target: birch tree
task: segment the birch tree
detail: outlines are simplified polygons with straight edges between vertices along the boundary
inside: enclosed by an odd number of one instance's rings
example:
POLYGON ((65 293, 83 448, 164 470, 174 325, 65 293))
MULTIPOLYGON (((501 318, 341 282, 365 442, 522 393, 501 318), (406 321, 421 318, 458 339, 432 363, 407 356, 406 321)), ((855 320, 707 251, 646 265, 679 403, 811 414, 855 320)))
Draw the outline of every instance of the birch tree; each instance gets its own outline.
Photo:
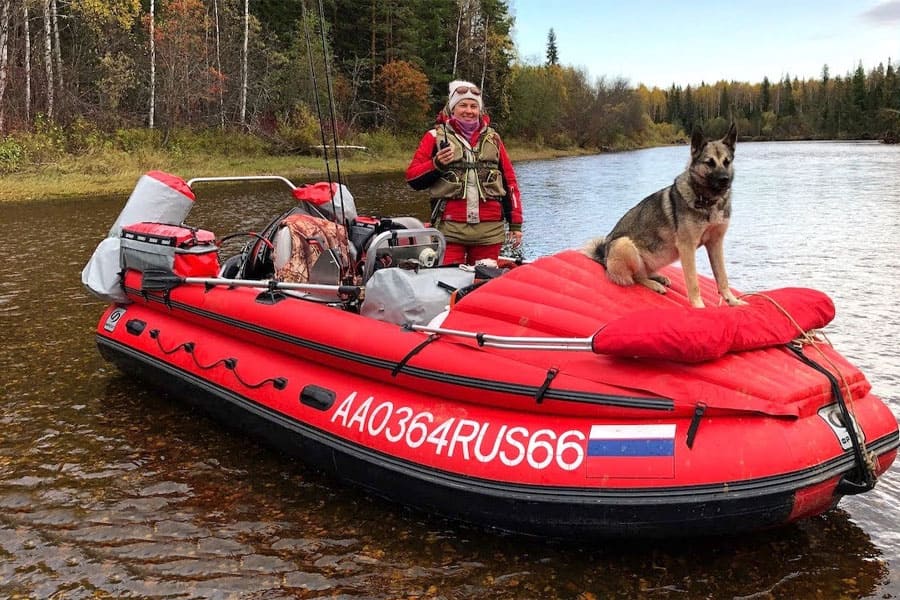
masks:
POLYGON ((244 0, 243 33, 243 40, 241 64, 241 80, 240 103, 240 123, 243 128, 247 128, 246 114, 246 110, 248 90, 248 52, 249 30, 249 0, 244 0))
POLYGON ((220 30, 218 0, 213 0, 215 36, 216 74, 218 81, 219 110, 220 128, 224 130, 225 126, 224 91, 224 80, 222 68, 221 55, 220 30))
POLYGON ((477 63, 478 57, 473 55, 473 41, 479 37, 477 27, 481 14, 478 0, 458 0, 458 8, 459 12, 457 26, 454 55, 453 77, 471 80, 474 79, 473 75, 478 67, 477 63))
POLYGON ((489 17, 486 17, 483 32, 482 64, 481 78, 479 85, 480 89, 484 89, 485 79, 488 67, 489 30, 489 17))
POLYGON ((9 67, 8 58, 8 44, 9 32, 10 10, 10 0, 2 0, 2 5, 0 5, 0 133, 4 132, 5 113, 4 112, 4 99, 6 87, 7 75, 9 67))
POLYGON ((28 0, 23 1, 23 22, 24 44, 24 60, 25 82, 25 98, 24 102, 25 118, 25 123, 31 123, 31 117, 32 76, 31 69, 31 44, 30 25, 28 0))
POLYGON ((53 32, 54 49, 55 71, 57 92, 63 90, 63 75, 60 38, 59 33, 57 0, 51 0, 50 7, 52 28, 53 32))
POLYGON ((44 60, 46 80, 47 117, 52 121, 54 117, 54 82, 52 56, 52 33, 50 9, 51 0, 44 0, 43 5, 44 45, 44 60))
POLYGON ((451 74, 455 79, 457 70, 459 54, 460 33, 462 24, 463 14, 462 5, 460 2, 460 8, 457 21, 454 48, 454 56, 451 74))
POLYGON ((155 34, 155 0, 150 0, 149 11, 149 34, 150 56, 150 97, 149 106, 148 125, 150 129, 154 129, 155 119, 156 72, 156 57, 155 34))

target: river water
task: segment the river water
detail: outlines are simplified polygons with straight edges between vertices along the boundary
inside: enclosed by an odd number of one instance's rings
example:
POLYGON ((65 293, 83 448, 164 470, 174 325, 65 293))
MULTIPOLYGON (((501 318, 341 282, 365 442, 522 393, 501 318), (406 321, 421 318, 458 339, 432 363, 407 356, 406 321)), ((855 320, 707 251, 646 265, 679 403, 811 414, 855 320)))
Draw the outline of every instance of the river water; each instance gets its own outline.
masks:
MULTIPOLYGON (((0 598, 566 598, 900 598, 900 467, 894 466, 871 493, 844 499, 832 513, 779 530, 727 539, 587 545, 527 539, 469 528, 387 504, 345 487, 223 427, 178 402, 123 376, 100 359, 92 335, 103 306, 80 287, 79 271, 120 210, 125 197, 0 205, 0 378, 0 598)), ((750 143, 738 145, 733 221, 725 245, 731 284, 745 292, 788 286, 818 287, 835 300, 837 317, 827 330, 830 341, 866 373, 875 390, 900 416, 900 352, 896 300, 900 274, 900 147, 865 143, 750 143)), ((669 183, 687 162, 686 146, 517 164, 525 209, 525 256, 529 258, 571 247, 607 232, 628 206, 669 183)), ((203 188, 189 221, 220 234, 260 227, 288 203, 280 189, 203 188)), ((401 175, 348 179, 362 214, 425 214, 426 198, 407 189, 401 175)), ((702 272, 710 274, 705 256, 699 257, 702 272)))

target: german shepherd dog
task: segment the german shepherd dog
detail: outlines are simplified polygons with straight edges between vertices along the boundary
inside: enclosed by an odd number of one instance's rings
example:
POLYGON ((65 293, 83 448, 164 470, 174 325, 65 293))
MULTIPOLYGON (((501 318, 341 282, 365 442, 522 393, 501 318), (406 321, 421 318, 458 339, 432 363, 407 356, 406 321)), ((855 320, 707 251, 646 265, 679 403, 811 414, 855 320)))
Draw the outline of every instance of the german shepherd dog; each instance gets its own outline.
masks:
POLYGON ((645 198, 626 213, 618 222, 608 236, 590 241, 584 250, 587 255, 604 265, 611 282, 624 286, 639 283, 661 294, 665 293, 671 282, 656 271, 680 258, 689 299, 693 307, 704 308, 697 276, 695 253, 699 246, 705 246, 720 295, 730 306, 746 304, 731 293, 726 272, 723 242, 731 214, 731 186, 734 174, 733 163, 737 132, 733 122, 726 134, 721 140, 707 140, 699 126, 693 130, 691 142, 691 159, 685 171, 676 177, 673 184, 645 198))

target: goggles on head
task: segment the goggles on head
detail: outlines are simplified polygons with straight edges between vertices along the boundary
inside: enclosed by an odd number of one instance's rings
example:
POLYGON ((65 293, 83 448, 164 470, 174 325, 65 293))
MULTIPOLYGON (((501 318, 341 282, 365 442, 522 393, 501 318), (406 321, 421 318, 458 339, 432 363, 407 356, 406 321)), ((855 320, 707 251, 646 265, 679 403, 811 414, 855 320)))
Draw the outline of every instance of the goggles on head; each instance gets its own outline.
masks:
POLYGON ((462 94, 471 93, 476 96, 481 94, 480 90, 474 86, 460 86, 454 90, 453 94, 462 94))

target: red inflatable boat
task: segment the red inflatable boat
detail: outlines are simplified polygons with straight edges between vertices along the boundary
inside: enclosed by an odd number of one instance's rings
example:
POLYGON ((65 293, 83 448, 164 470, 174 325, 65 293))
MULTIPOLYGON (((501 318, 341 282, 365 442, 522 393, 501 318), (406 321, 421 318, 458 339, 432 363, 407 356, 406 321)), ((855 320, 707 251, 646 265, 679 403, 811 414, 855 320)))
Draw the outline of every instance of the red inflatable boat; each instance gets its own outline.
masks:
POLYGON ((747 307, 718 307, 714 282, 702 281, 706 309, 690 309, 677 269, 668 269, 673 285, 667 295, 609 284, 601 265, 572 250, 521 265, 471 270, 440 264, 444 241, 438 232, 410 218, 378 219, 357 216, 344 186, 290 186, 297 203, 220 266, 214 234, 182 225, 193 199, 192 185, 164 173, 144 177, 82 276, 93 292, 112 301, 95 330, 100 353, 123 370, 167 389, 346 482, 392 500, 468 522, 525 533, 578 537, 707 535, 773 527, 825 512, 846 495, 868 491, 897 457, 898 422, 861 373, 816 334, 835 314, 829 298, 813 290, 788 288, 747 296, 747 307))

